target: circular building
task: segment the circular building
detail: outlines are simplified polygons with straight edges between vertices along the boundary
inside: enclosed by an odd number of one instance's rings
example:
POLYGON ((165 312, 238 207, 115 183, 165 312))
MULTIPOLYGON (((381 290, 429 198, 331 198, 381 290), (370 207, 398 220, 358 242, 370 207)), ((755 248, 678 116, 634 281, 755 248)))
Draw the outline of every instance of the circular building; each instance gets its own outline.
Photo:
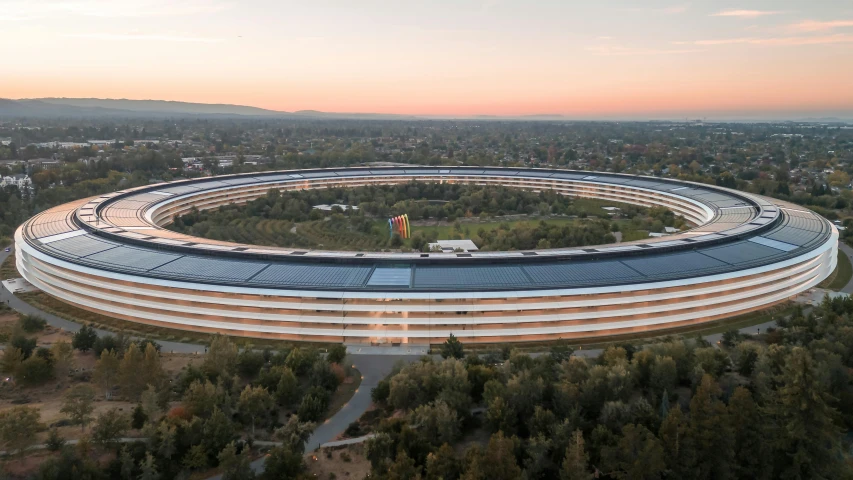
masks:
POLYGON ((618 174, 516 168, 412 167, 394 168, 346 168, 285 171, 225 176, 147 186, 77 201, 42 212, 23 224, 15 234, 18 271, 32 284, 58 299, 89 311, 134 322, 179 329, 259 338, 356 344, 441 343, 452 333, 466 342, 500 343, 577 339, 663 331, 739 315, 782 302, 822 281, 835 269, 838 233, 831 223, 805 208, 768 198, 702 184, 618 174), (678 234, 629 243, 578 248, 504 252, 430 253, 343 252, 262 247, 197 238, 162 229, 181 213, 254 200, 274 188, 284 190, 400 184, 413 181, 497 185, 650 206, 664 206, 686 219, 693 228, 678 234))

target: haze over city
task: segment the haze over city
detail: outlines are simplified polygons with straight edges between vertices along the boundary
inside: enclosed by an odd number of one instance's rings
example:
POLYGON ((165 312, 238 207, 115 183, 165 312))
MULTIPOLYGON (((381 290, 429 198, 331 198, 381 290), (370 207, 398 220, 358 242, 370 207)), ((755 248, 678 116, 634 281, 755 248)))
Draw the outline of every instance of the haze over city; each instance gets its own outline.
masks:
POLYGON ((76 97, 150 99, 247 105, 281 111, 363 112, 443 116, 558 114, 581 119, 704 117, 717 118, 853 118, 853 6, 845 2, 748 1, 726 2, 556 2, 350 2, 336 1, 294 2, 197 0, 193 1, 137 0, 118 2, 87 0, 74 2, 0 1, 0 52, 4 59, 0 98, 76 97))

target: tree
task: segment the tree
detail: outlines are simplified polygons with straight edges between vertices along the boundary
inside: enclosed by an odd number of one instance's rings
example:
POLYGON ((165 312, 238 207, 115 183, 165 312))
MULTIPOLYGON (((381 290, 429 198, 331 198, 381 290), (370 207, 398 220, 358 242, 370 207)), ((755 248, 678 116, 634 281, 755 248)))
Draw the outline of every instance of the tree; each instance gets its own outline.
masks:
POLYGON ((104 350, 99 359, 95 364, 94 368, 93 377, 94 381, 104 393, 105 398, 108 400, 112 397, 112 391, 118 383, 120 367, 120 362, 114 350, 104 350))
POLYGON ((658 479, 666 468, 664 456, 664 450, 659 439, 645 427, 641 425, 628 424, 622 430, 622 434, 615 447, 604 447, 601 453, 602 459, 602 469, 610 475, 616 478, 633 480, 658 479))
POLYGON ((304 462, 301 453, 296 452, 287 446, 279 446, 270 450, 266 459, 264 471, 259 478, 266 480, 278 480, 283 479, 298 478, 305 468, 304 462))
POLYGON ((303 398, 297 412, 300 418, 303 418, 308 421, 316 421, 322 418, 327 408, 326 402, 319 395, 312 393, 307 393, 303 398))
POLYGON ((21 382, 31 385, 39 384, 52 378, 54 370, 51 362, 39 355, 33 355, 22 362, 18 370, 18 375, 21 382))
POLYGON ((131 427, 134 429, 142 429, 148 419, 141 404, 137 404, 132 413, 131 418, 131 427))
POLYGON ((162 458, 171 459, 172 455, 175 453, 176 447, 177 434, 175 426, 167 422, 161 422, 158 426, 156 435, 158 443, 157 448, 157 455, 162 458))
POLYGON ((670 357, 665 357, 657 356, 650 370, 650 386, 655 392, 659 392, 667 390, 671 391, 677 383, 677 367, 675 361, 670 357))
POLYGON ((292 404, 298 396, 299 390, 298 381, 292 370, 286 367, 282 367, 282 371, 279 381, 276 386, 275 392, 276 400, 282 405, 286 406, 292 404))
POLYGON ((250 419, 252 430, 252 435, 255 436, 255 426, 258 419, 264 421, 272 408, 274 404, 273 399, 265 387, 254 387, 247 385, 240 395, 238 402, 238 410, 250 419))
POLYGON ((583 434, 580 430, 576 430, 572 435, 571 441, 565 455, 560 471, 560 480, 591 480, 593 476, 588 467, 589 456, 585 451, 583 434))
POLYGON ((214 407, 214 410, 210 418, 204 422, 202 430, 203 432, 202 442, 208 452, 219 452, 234 439, 235 432, 234 425, 218 407, 214 407))
POLYGON ((427 405, 422 405, 416 408, 409 416, 409 422, 414 428, 418 428, 421 435, 426 438, 435 445, 453 442, 460 432, 459 428, 461 423, 457 415, 456 411, 449 407, 444 401, 439 400, 427 405))
POLYGON ((40 414, 38 410, 34 408, 23 406, 17 406, 0 412, 0 439, 1 440, 5 451, 17 451, 20 453, 35 442, 37 432, 41 428, 40 421, 40 414))
POLYGON ((731 429, 734 433, 734 450, 735 454, 734 471, 736 478, 767 479, 772 477, 772 451, 767 438, 771 437, 767 424, 754 400, 751 391, 739 385, 734 391, 729 401, 728 408, 728 413, 731 424, 731 429))
POLYGON ((160 402, 160 395, 157 390, 153 385, 149 384, 141 396, 140 405, 146 418, 151 420, 152 422, 156 422, 162 413, 160 402))
POLYGON ((511 480, 521 478, 522 472, 517 462, 515 454, 515 437, 508 438, 501 432, 491 435, 489 443, 480 460, 479 464, 476 468, 481 472, 482 478, 492 480, 511 480))
POLYGON ((721 391, 719 386, 712 376, 706 374, 702 378, 699 386, 690 402, 690 417, 688 425, 688 434, 696 449, 696 478, 724 478, 729 477, 734 454, 732 442, 733 432, 731 431, 726 406, 719 398, 721 391))
POLYGON ((427 480, 451 480, 459 478, 462 472, 462 466, 452 447, 448 444, 444 443, 436 450, 428 454, 426 461, 426 476, 427 480))
POLYGON ((72 346, 82 352, 86 352, 92 348, 97 338, 96 330, 88 325, 83 325, 74 335, 72 339, 72 346))
POLYGON ((254 378, 258 373, 265 362, 264 357, 262 352, 255 351, 250 345, 238 354, 236 362, 236 369, 241 376, 245 378, 254 378))
POLYGON ((284 365, 293 371, 298 376, 305 375, 317 359, 318 355, 316 350, 312 348, 294 347, 289 353, 285 360, 284 365))
POLYGON ((102 413, 98 416, 92 429, 92 440, 96 443, 103 446, 110 446, 130 428, 130 422, 126 415, 119 412, 117 408, 114 408, 102 413))
POLYGON ((141 473, 139 477, 138 476, 139 480, 159 480, 160 475, 156 467, 155 459, 149 451, 144 460, 140 463, 140 467, 141 473))
POLYGON ((831 405, 835 400, 821 381, 820 371, 809 351, 802 347, 794 347, 787 359, 780 379, 781 383, 778 389, 778 401, 771 408, 772 415, 780 427, 774 436, 777 443, 776 447, 780 453, 775 463, 777 478, 839 478, 844 456, 840 451, 839 436, 840 430, 834 421, 838 418, 838 413, 831 405))
POLYGON ((297 415, 291 415, 286 423, 280 428, 275 431, 274 436, 294 452, 303 453, 305 443, 311 435, 314 429, 315 424, 311 422, 302 422, 297 415))
POLYGON ((91 414, 94 409, 93 405, 94 393, 90 386, 84 385, 76 385, 66 392, 60 412, 68 415, 72 423, 81 425, 81 429, 84 430, 87 423, 92 419, 91 414))
POLYGON ((51 346, 50 351, 54 360, 54 367, 56 377, 61 380, 68 376, 69 371, 74 368, 74 362, 73 347, 67 342, 62 339, 51 346))
POLYGON ((444 343, 441 348, 441 354, 442 358, 453 358, 460 359, 464 358, 464 349, 462 343, 451 333, 448 339, 444 343))
POLYGON ((421 480, 421 467, 417 466, 412 458, 409 457, 405 451, 400 451, 397 455, 394 462, 389 467, 386 477, 389 480, 421 480))
POLYGON ((209 348, 202 365, 203 370, 212 377, 227 376, 232 376, 236 368, 238 352, 236 345, 226 336, 217 334, 212 341, 209 348))
POLYGON ((218 458, 219 463, 222 473, 222 480, 250 480, 254 478, 254 473, 250 466, 251 460, 248 454, 248 449, 244 448, 241 453, 237 453, 236 445, 232 441, 219 453, 218 458))
POLYGON ((17 375, 24 358, 23 354, 20 348, 15 348, 11 346, 7 346, 3 352, 2 359, 0 359, 0 367, 4 373, 11 375, 17 375))
POLYGON ((146 387, 146 374, 142 372, 144 365, 144 358, 136 343, 131 343, 120 362, 118 378, 122 393, 128 400, 134 401, 138 401, 142 392, 146 387))
POLYGON ((9 346, 12 348, 21 350, 22 356, 22 360, 25 360, 31 356, 36 347, 37 343, 34 338, 29 338, 21 334, 15 334, 9 342, 9 346))
POLYGON ((133 457, 127 447, 128 446, 124 446, 121 450, 119 455, 120 469, 120 475, 123 480, 132 480, 133 471, 135 466, 135 463, 133 457))
POLYGON ((486 413, 486 419, 492 430, 496 432, 504 432, 508 434, 515 433, 518 414, 507 402, 503 397, 495 397, 488 405, 486 413))
POLYGON ((197 470, 205 468, 208 464, 208 457, 204 447, 202 444, 197 444, 192 446, 184 457, 183 463, 185 467, 191 470, 197 470))
POLYGON ((183 405, 189 410, 191 414, 204 418, 211 414, 216 406, 221 406, 221 397, 216 386, 214 386, 208 379, 203 382, 196 379, 184 393, 182 400, 183 405))
POLYGON ((326 359, 329 363, 334 363, 341 364, 344 360, 346 356, 347 352, 346 346, 340 344, 336 344, 329 348, 326 359))
POLYGON ((156 389, 160 388, 167 376, 162 366, 160 354, 156 346, 149 341, 145 346, 142 361, 142 369, 140 373, 142 378, 141 382, 143 387, 152 386, 156 389))

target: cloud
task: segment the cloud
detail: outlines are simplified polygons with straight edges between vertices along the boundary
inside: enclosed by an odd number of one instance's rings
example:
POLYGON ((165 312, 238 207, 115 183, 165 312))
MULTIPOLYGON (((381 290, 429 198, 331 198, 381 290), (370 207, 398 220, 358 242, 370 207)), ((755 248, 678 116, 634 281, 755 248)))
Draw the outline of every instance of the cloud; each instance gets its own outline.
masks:
POLYGON ((24 19, 75 16, 113 18, 127 18, 195 15, 219 12, 226 9, 230 5, 214 1, 192 0, 181 2, 174 2, 166 0, 127 0, 117 1, 95 0, 83 0, 67 2, 31 0, 26 2, 22 1, 0 2, 0 18, 26 18, 24 19))
POLYGON ((611 40, 614 38, 610 36, 598 36, 597 39, 600 40, 611 40))
POLYGON ((847 43, 853 43, 853 35, 843 34, 833 34, 835 35, 815 36, 770 37, 746 37, 722 39, 671 42, 676 45, 686 45, 707 46, 741 44, 776 46, 792 46, 817 45, 847 43))
POLYGON ((601 45, 597 46, 586 47, 586 50, 596 55, 607 56, 634 56, 661 55, 682 54, 700 52, 704 50, 698 49, 659 49, 645 48, 627 47, 615 45, 601 45))
POLYGON ((822 21, 806 20, 788 26, 788 30, 800 32, 811 32, 831 30, 836 28, 853 27, 853 20, 844 20, 822 21))
POLYGON ((785 12, 779 11, 746 10, 742 9, 728 9, 730 10, 725 10, 709 15, 712 16, 734 17, 743 18, 754 18, 764 16, 781 14, 785 12))
POLYGON ((150 41, 171 42, 194 43, 218 43, 224 40, 219 38, 183 36, 163 34, 116 33, 82 33, 80 34, 69 34, 63 35, 64 37, 88 39, 112 41, 150 41))

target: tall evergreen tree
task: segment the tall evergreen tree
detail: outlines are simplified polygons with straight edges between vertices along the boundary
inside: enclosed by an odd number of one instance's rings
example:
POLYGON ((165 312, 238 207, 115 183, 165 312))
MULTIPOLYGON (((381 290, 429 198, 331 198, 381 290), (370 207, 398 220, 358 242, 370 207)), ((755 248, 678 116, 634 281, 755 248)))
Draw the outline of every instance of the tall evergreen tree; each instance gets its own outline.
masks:
POLYGON ((840 478, 843 458, 839 441, 840 429, 835 423, 839 413, 830 405, 835 399, 830 395, 821 379, 819 370, 808 350, 801 347, 794 347, 788 357, 780 379, 781 384, 778 390, 778 402, 770 407, 779 427, 776 434, 778 453, 775 464, 775 473, 777 478, 790 479, 827 479, 840 478))

